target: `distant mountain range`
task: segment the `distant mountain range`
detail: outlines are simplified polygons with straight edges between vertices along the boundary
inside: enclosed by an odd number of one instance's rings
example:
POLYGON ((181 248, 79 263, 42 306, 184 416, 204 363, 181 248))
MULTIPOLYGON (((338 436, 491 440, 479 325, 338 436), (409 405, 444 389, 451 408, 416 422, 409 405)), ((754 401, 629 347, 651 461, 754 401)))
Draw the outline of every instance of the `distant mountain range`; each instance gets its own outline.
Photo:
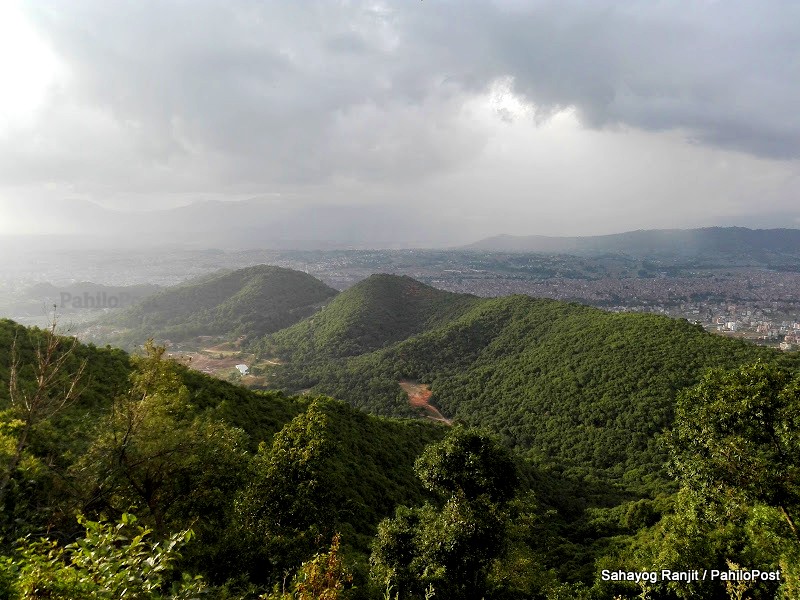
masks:
MULTIPOLYGON (((7 205, 11 214, 21 215, 22 230, 38 231, 37 235, 0 235, 0 263, 4 254, 15 254, 21 249, 51 250, 173 246, 200 248, 299 250, 430 248, 439 248, 468 239, 477 231, 475 223, 452 215, 446 219, 432 211, 411 210, 406 206, 376 202, 352 202, 345 198, 321 201, 269 195, 233 201, 202 200, 179 207, 142 211, 127 211, 108 208, 83 199, 69 199, 58 203, 33 201, 22 204, 0 199, 0 213, 7 205)), ((800 229, 749 229, 745 227, 711 227, 699 229, 642 230, 601 236, 569 237, 497 235, 455 249, 485 251, 558 253, 591 255, 607 253, 637 255, 669 254, 686 257, 705 253, 780 252, 797 252, 800 245, 800 229)), ((764 222, 796 222, 796 216, 782 215, 764 222)), ((760 223, 760 219, 752 218, 746 223, 760 223)), ((739 223, 728 218, 727 223, 739 223)))
POLYGON ((716 258, 722 256, 739 258, 749 256, 760 261, 793 257, 800 257, 800 229, 751 229, 740 227, 712 227, 696 229, 643 230, 600 236, 576 237, 522 236, 501 235, 484 239, 466 246, 461 249, 480 251, 552 253, 581 255, 622 254, 641 257, 654 256, 665 256, 685 258, 703 257, 716 258))

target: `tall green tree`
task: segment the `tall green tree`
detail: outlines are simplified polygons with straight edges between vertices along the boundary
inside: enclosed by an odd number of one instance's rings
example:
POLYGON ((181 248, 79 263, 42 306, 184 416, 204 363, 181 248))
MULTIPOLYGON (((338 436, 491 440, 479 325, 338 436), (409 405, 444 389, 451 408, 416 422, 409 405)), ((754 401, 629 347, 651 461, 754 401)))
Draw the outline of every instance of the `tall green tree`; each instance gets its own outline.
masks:
POLYGON ((731 371, 711 370, 699 384, 681 395, 678 400, 675 426, 670 439, 673 451, 673 464, 676 474, 687 486, 709 495, 717 496, 735 492, 751 502, 764 504, 780 511, 795 538, 800 539, 797 522, 800 517, 800 374, 760 362, 731 371))
POLYGON ((230 490, 239 488, 244 482, 250 460, 245 450, 247 438, 242 431, 206 416, 190 404, 188 390, 182 381, 180 365, 164 358, 164 349, 147 343, 144 356, 132 358, 134 366, 129 392, 114 401, 110 413, 97 429, 96 437, 88 451, 73 467, 70 475, 84 487, 83 508, 89 511, 120 514, 134 508, 159 534, 174 527, 183 527, 199 518, 213 523, 222 521, 232 502, 230 490))
POLYGON ((7 491, 19 467, 28 459, 32 460, 27 451, 33 435, 36 429, 60 413, 77 399, 81 392, 82 377, 86 366, 85 360, 74 367, 77 339, 57 335, 57 322, 54 316, 47 331, 28 332, 31 344, 35 348, 33 360, 26 364, 22 360, 17 338, 13 340, 11 348, 8 387, 10 406, 8 410, 0 412, 0 508, 4 504, 7 491))
MULTIPOLYGON (((620 564, 635 565, 643 569, 674 569, 702 568, 727 570, 732 563, 759 569, 781 569, 781 582, 750 582, 746 597, 756 599, 795 598, 800 588, 800 546, 796 524, 800 511, 800 374, 760 362, 729 371, 711 370, 698 385, 679 395, 674 428, 668 437, 673 472, 682 484, 673 509, 653 529, 641 531, 620 564)), ((653 591, 683 598, 718 598, 727 593, 724 584, 717 581, 700 581, 687 584, 658 583, 653 591)))
POLYGON ((262 442, 254 459, 249 482, 236 497, 234 515, 235 531, 240 543, 244 545, 243 554, 250 557, 251 571, 257 579, 268 582, 288 575, 317 550, 321 550, 322 539, 328 539, 335 518, 329 481, 328 460, 332 452, 332 444, 326 432, 328 419, 316 401, 277 433, 270 448, 262 442))
POLYGON ((429 446, 417 462, 415 471, 426 487, 439 497, 440 508, 428 504, 416 509, 398 508, 395 517, 380 522, 372 554, 373 576, 403 598, 423 598, 426 590, 435 589, 437 598, 452 600, 476 600, 486 597, 489 591, 487 577, 493 561, 504 553, 506 541, 507 504, 512 499, 517 482, 516 467, 508 452, 496 439, 479 432, 456 427, 440 442, 429 446))

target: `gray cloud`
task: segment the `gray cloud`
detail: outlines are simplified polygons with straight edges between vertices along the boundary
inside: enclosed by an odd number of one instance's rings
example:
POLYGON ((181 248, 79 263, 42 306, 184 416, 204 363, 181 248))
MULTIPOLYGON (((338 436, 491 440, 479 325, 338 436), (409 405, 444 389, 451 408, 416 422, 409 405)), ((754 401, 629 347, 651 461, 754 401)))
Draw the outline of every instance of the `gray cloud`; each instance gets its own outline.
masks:
MULTIPOLYGON (((402 186, 470 169, 490 146, 491 132, 468 112, 471 101, 487 93, 498 80, 506 80, 539 124, 563 109, 573 108, 581 126, 589 131, 614 131, 624 128, 683 135, 690 142, 712 150, 733 151, 772 161, 795 161, 800 153, 800 4, 778 1, 755 3, 689 2, 394 2, 129 1, 81 0, 69 3, 35 0, 24 5, 27 16, 65 64, 68 75, 29 124, 0 133, 0 184, 19 186, 56 182, 98 198, 116 191, 151 193, 219 192, 246 193, 356 181, 370 187, 372 200, 382 195, 374 186, 402 186)), ((498 116, 515 128, 519 117, 499 108, 498 116)))

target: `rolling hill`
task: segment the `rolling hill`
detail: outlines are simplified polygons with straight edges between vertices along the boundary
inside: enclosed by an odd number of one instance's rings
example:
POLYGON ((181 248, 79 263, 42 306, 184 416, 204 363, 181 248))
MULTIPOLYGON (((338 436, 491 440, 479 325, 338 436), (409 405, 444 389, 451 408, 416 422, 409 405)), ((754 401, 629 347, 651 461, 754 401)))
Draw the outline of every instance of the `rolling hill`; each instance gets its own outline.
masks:
POLYGON ((260 352, 300 361, 357 355, 389 345, 441 324, 461 314, 480 300, 476 297, 443 291, 421 283, 407 276, 375 274, 343 292, 312 317, 266 338, 259 345, 260 352))
POLYGON ((119 331, 110 338, 118 345, 127 346, 139 344, 152 337, 158 340, 184 340, 197 336, 258 337, 289 326, 314 312, 320 305, 336 295, 337 291, 305 273, 274 266, 260 265, 229 272, 218 273, 165 290, 101 322, 119 331))
MULTIPOLYGON (((490 299, 447 297, 448 310, 423 328, 399 327, 387 334, 382 328, 386 316, 377 310, 360 311, 361 289, 354 295, 341 294, 336 300, 336 312, 327 313, 323 328, 318 315, 270 337, 284 348, 302 348, 301 352, 285 354, 289 362, 275 369, 273 384, 289 389, 308 389, 346 400, 359 407, 378 414, 405 415, 412 413, 399 383, 405 379, 430 384, 432 402, 447 418, 492 430, 541 465, 618 482, 632 489, 663 480, 664 453, 657 436, 672 423, 675 397, 678 391, 697 382, 707 367, 731 367, 757 359, 798 364, 797 357, 713 335, 686 321, 644 314, 616 314, 576 304, 518 296, 490 299), (363 344, 363 332, 375 332, 375 343, 363 344), (339 321, 335 315, 359 316, 357 321, 339 321), (394 341, 409 332, 407 339, 394 341)), ((369 282, 370 298, 390 296, 411 286, 409 280, 382 276, 369 282)))
MULTIPOLYGON (((423 489, 413 473, 413 462, 426 445, 444 436, 444 428, 428 422, 379 418, 353 409, 345 403, 327 398, 295 398, 272 392, 254 392, 199 373, 169 361, 169 367, 186 390, 186 417, 203 416, 239 429, 244 433, 248 451, 255 453, 261 442, 269 442, 281 428, 315 402, 327 418, 326 433, 331 442, 330 476, 341 507, 341 524, 356 535, 372 535, 379 519, 391 513, 397 503, 419 502, 423 497, 423 489)), ((77 401, 34 427, 31 436, 31 452, 49 465, 50 472, 35 475, 65 477, 71 463, 80 459, 97 433, 96 426, 109 412, 114 398, 124 394, 134 367, 128 354, 119 349, 77 344, 73 354, 65 364, 64 374, 75 373, 80 361, 86 361, 87 370, 81 381, 83 390, 77 401)), ((0 380, 8 382, 12 340, 17 339, 22 381, 29 382, 33 376, 36 344, 46 335, 40 330, 25 328, 9 320, 0 319, 0 380)), ((0 387, 0 424, 7 424, 10 405, 7 384, 0 387)), ((59 485, 50 490, 37 490, 56 504, 58 494, 75 494, 76 490, 59 485)), ((7 441, 5 435, 15 430, 11 428, 0 429, 0 441, 7 441)), ((71 338, 64 338, 62 349, 70 346, 71 338)), ((73 513, 61 517, 73 521, 73 513)), ((47 518, 45 509, 37 518, 47 518)), ((6 459, 5 446, 0 458, 6 459)))

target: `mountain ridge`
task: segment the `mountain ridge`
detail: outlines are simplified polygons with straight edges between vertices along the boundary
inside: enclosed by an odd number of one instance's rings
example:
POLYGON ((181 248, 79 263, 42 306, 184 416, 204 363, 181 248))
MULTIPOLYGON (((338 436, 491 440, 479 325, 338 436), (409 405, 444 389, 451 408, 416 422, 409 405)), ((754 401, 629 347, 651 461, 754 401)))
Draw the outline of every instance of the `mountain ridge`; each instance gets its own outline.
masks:
POLYGON ((642 255, 664 254, 687 257, 712 253, 738 255, 747 252, 761 253, 766 252, 800 255, 800 229, 787 228, 751 229, 744 227, 707 227, 692 229, 665 229, 637 230, 605 235, 564 237, 533 235, 527 236, 500 235, 486 238, 459 248, 465 250, 509 252, 531 252, 593 255, 606 253, 642 255))
POLYGON ((283 357, 309 357, 313 355, 333 358, 360 354, 380 348, 419 332, 458 313, 477 301, 477 297, 444 291, 422 283, 410 277, 386 274, 374 274, 341 293, 313 317, 274 334, 260 345, 260 353, 274 353, 283 357))

